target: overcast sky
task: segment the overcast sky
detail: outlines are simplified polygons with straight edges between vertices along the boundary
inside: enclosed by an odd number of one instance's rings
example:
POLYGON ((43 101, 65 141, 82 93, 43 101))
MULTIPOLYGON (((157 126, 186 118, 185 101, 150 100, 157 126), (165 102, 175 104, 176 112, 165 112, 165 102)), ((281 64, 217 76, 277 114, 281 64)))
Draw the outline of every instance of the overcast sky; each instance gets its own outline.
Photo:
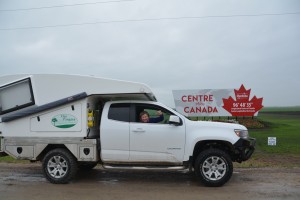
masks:
POLYGON ((300 105, 300 0, 294 0, 126 0, 104 0, 100 1, 94 0, 28 0, 24 1, 16 0, 0 0, 0 75, 27 73, 58 73, 90 75, 145 83, 151 87, 160 101, 170 106, 175 106, 171 90, 210 89, 238 89, 243 83, 247 89, 251 89, 251 96, 264 97, 263 106, 291 106, 300 105))

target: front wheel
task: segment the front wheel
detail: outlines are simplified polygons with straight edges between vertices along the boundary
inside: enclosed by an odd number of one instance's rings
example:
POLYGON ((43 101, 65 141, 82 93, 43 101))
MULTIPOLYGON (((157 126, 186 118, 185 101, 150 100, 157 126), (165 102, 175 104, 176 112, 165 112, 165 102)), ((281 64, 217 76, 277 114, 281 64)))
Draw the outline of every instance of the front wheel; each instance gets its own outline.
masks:
POLYGON ((44 174, 48 181, 55 184, 64 184, 69 182, 76 175, 77 169, 78 168, 76 160, 72 154, 68 151, 65 149, 60 148, 58 149, 54 149, 47 153, 45 157, 44 158, 43 163, 42 165, 44 174))
POLYGON ((196 160, 194 168, 195 169, 195 173, 197 177, 204 185, 214 187, 222 186, 224 184, 231 178, 233 170, 233 167, 231 159, 227 153, 221 150, 211 148, 213 149, 209 149, 205 150, 199 154, 196 160))

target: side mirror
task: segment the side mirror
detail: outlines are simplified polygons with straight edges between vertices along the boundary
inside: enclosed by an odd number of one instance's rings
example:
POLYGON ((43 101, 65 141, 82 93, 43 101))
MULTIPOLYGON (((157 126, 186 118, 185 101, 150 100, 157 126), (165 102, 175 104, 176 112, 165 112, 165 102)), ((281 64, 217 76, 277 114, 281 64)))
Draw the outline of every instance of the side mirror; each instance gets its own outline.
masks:
POLYGON ((181 121, 179 117, 175 115, 170 115, 169 122, 169 124, 177 125, 181 125, 181 121))

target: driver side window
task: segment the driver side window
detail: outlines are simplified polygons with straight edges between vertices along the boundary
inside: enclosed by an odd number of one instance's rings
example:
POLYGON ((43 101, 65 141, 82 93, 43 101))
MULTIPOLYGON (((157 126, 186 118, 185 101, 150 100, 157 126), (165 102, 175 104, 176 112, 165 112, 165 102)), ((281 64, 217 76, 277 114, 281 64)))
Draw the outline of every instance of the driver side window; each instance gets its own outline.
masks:
POLYGON ((170 115, 172 114, 167 110, 161 107, 155 105, 147 104, 136 104, 136 110, 135 108, 136 113, 135 114, 136 118, 136 122, 143 123, 149 123, 164 124, 168 124, 170 115))

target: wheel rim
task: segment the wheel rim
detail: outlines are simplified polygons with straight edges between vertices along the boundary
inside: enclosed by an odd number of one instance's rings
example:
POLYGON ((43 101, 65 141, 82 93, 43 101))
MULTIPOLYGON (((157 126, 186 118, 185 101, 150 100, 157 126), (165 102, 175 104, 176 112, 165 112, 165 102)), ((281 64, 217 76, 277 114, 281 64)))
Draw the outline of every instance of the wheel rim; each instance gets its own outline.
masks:
POLYGON ((225 160, 217 156, 210 156, 212 157, 208 157, 203 163, 201 170, 202 170, 202 174, 208 179, 214 181, 220 180, 221 179, 225 176, 227 167, 225 160))
POLYGON ((47 169, 50 175, 54 178, 61 178, 66 175, 67 172, 69 167, 68 166, 67 160, 64 157, 60 156, 54 156, 48 161, 47 168, 47 169))

